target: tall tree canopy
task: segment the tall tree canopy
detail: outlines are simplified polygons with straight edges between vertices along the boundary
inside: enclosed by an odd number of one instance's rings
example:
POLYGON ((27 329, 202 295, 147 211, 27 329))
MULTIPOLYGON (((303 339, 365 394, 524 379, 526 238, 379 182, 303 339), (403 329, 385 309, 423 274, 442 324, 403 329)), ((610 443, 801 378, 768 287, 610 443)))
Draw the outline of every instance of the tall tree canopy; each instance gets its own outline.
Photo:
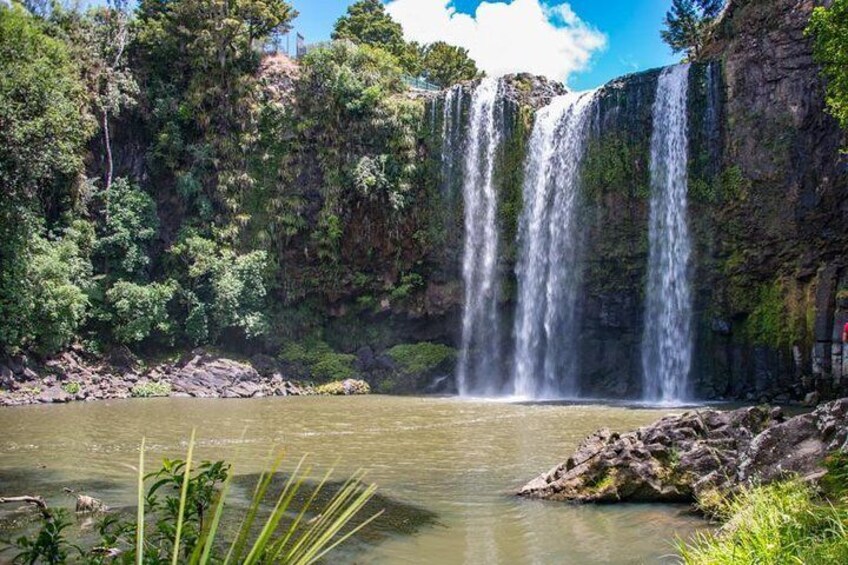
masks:
POLYGON ((247 157, 255 132, 257 85, 255 76, 260 60, 259 47, 271 34, 288 28, 296 13, 289 4, 281 0, 246 0, 235 3, 224 0, 183 0, 168 2, 157 0, 141 0, 139 7, 139 23, 138 52, 146 72, 144 76, 149 105, 154 117, 155 153, 168 174, 176 179, 177 189, 191 209, 200 212, 200 220, 232 225, 245 191, 250 188, 251 179, 247 173, 247 157))
POLYGON ((79 68, 72 59, 67 44, 46 34, 45 23, 34 18, 22 7, 0 5, 0 348, 31 347, 59 347, 67 342, 84 318, 86 299, 78 282, 87 274, 85 252, 87 237, 79 234, 90 231, 82 226, 71 235, 50 240, 42 237, 44 223, 57 221, 59 216, 75 207, 79 181, 83 168, 83 148, 93 131, 93 122, 87 111, 87 99, 79 68))
POLYGON ((721 12, 726 0, 672 0, 672 5, 665 18, 664 28, 661 32, 661 37, 672 49, 676 53, 685 53, 689 60, 696 60, 700 58, 706 38, 712 24, 721 12))
POLYGON ((395 56, 404 72, 413 76, 423 76, 438 86, 446 87, 459 81, 473 78, 479 75, 475 62, 469 57, 467 49, 453 46, 441 41, 422 46, 415 42, 405 42, 402 26, 391 18, 380 0, 359 0, 348 8, 347 14, 337 20, 332 35, 333 40, 346 40, 382 49, 395 56))
POLYGON ((816 59, 822 66, 824 73, 828 80, 827 91, 827 101, 830 111, 840 122, 843 128, 848 129, 848 0, 835 0, 830 8, 817 7, 813 13, 808 31, 814 39, 814 51, 816 59))
POLYGON ((360 0, 348 7, 347 14, 337 20, 331 37, 335 40, 347 39, 354 42, 382 48, 397 56, 402 53, 405 48, 405 43, 402 26, 391 18, 380 0, 360 0))
POLYGON ((422 68, 424 77, 434 84, 444 88, 461 81, 478 77, 480 73, 474 60, 469 57, 467 49, 455 46, 440 41, 425 46, 422 51, 422 68))

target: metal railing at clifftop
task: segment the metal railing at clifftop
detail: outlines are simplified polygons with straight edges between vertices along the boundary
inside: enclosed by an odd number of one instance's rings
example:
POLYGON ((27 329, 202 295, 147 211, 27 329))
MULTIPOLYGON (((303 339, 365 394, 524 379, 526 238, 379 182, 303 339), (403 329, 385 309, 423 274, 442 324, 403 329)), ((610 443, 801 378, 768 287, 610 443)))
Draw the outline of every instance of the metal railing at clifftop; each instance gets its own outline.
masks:
POLYGON ((429 82, 422 78, 418 77, 413 77, 409 75, 404 75, 403 78, 404 83, 408 86, 413 89, 419 90, 436 92, 441 90, 441 88, 429 82))

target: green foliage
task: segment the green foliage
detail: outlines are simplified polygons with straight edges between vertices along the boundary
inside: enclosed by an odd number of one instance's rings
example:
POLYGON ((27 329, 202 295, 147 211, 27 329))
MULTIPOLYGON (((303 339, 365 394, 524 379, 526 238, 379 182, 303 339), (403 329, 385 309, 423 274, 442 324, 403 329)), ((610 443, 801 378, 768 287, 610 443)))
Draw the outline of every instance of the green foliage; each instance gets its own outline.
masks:
POLYGON ((329 552, 376 519, 382 511, 353 525, 354 521, 376 491, 375 485, 365 486, 362 481, 364 473, 358 471, 322 504, 320 496, 327 487, 329 472, 313 487, 305 487, 312 467, 305 467, 303 458, 289 477, 278 496, 269 497, 269 489, 282 463, 282 456, 276 457, 268 472, 261 475, 247 510, 242 517, 235 516, 228 499, 234 471, 224 462, 205 462, 193 467, 194 437, 191 438, 186 460, 165 460, 161 470, 144 475, 144 440, 142 444, 138 470, 138 509, 135 523, 109 514, 99 523, 100 542, 94 547, 84 549, 69 543, 63 532, 72 524, 61 511, 43 511, 41 529, 32 540, 23 536, 15 544, 19 551, 12 562, 63 564, 69 562, 70 549, 79 554, 80 561, 91 563, 144 563, 149 565, 228 563, 305 565, 321 561, 329 552), (237 530, 223 532, 222 523, 240 524, 237 530), (270 513, 261 512, 262 506, 271 507, 270 513), (145 482, 152 484, 145 493, 145 482))
POLYGON ((332 349, 327 343, 320 339, 316 338, 309 338, 300 342, 289 342, 284 345, 279 355, 280 359, 286 362, 311 366, 317 363, 323 355, 333 353, 332 349))
POLYGON ((356 375, 353 365, 356 359, 355 355, 350 354, 336 353, 324 353, 311 368, 313 377, 319 380, 326 381, 338 381, 352 378, 356 375))
POLYGON ((138 46, 139 62, 145 69, 143 86, 152 109, 151 127, 154 133, 152 152, 157 174, 173 179, 196 225, 206 225, 211 221, 231 235, 238 233, 244 197, 256 181, 251 175, 248 157, 255 142, 258 119, 259 84, 256 77, 260 59, 256 47, 272 34, 286 30, 296 13, 284 0, 248 0, 234 4, 219 0, 183 0, 172 2, 141 0, 138 10, 138 46))
POLYGON ((725 525, 714 534, 701 534, 689 545, 679 544, 682 561, 688 565, 747 565, 753 563, 773 564, 796 563, 814 564, 843 563, 848 559, 848 511, 841 502, 835 505, 818 499, 812 486, 799 479, 766 486, 753 487, 734 497, 724 499, 716 506, 725 525))
POLYGON ((48 516, 42 516, 42 527, 32 540, 23 536, 16 540, 14 545, 18 552, 13 559, 13 563, 28 564, 42 563, 52 565, 67 563, 71 550, 82 553, 80 549, 68 541, 65 531, 73 524, 64 509, 50 512, 48 516))
POLYGON ((327 343, 317 337, 311 337, 299 342, 289 342, 284 345, 279 356, 281 360, 299 367, 304 373, 304 378, 313 378, 320 381, 340 381, 355 377, 355 371, 353 365, 356 359, 354 355, 335 352, 327 343))
MULTIPOLYGON (((93 121, 85 110, 85 89, 66 45, 45 33, 45 25, 16 4, 0 6, 0 187, 0 344, 7 350, 33 346, 46 353, 69 342, 86 315, 87 248, 81 248, 71 233, 80 231, 79 226, 67 228, 66 236, 56 239, 45 238, 42 217, 57 218, 76 204, 74 184, 82 171, 84 146, 93 129, 93 121)), ((51 226, 56 233, 64 231, 61 225, 51 226)))
POLYGON ((407 273, 401 276, 400 284, 391 290, 390 296, 393 301, 399 301, 408 298, 415 290, 424 286, 424 278, 420 275, 416 273, 407 273))
POLYGON ((164 381, 148 381, 143 383, 139 383, 133 386, 130 392, 132 397, 139 398, 164 397, 169 396, 172 390, 171 383, 164 381))
POLYGON ((101 226, 101 231, 94 247, 95 255, 101 262, 104 272, 117 278, 125 278, 131 280, 143 280, 150 262, 149 251, 150 244, 156 236, 159 225, 155 203, 149 195, 124 179, 115 179, 109 192, 101 195, 110 202, 104 208, 109 211, 101 226))
POLYGON ((112 314, 113 332, 116 340, 122 343, 135 343, 143 341, 156 333, 167 337, 173 329, 173 322, 169 316, 168 307, 177 290, 177 286, 172 280, 165 283, 138 284, 126 281, 119 281, 106 292, 106 300, 112 314))
POLYGON ((4 186, 0 199, 3 222, 10 221, 11 205, 24 203, 31 205, 27 200, 50 207, 56 205, 49 198, 69 198, 59 183, 63 176, 73 176, 81 172, 83 167, 83 147, 93 130, 92 118, 82 110, 85 106, 86 94, 77 69, 65 44, 45 33, 43 24, 28 14, 19 4, 0 5, 0 124, 0 185, 4 186))
POLYGON ((831 113, 838 119, 843 128, 848 129, 848 46, 848 0, 834 0, 829 8, 819 6, 814 9, 807 32, 814 40, 814 55, 828 81, 827 88, 827 103, 831 113))
POLYGON ((414 344, 403 344, 392 347, 386 353, 399 367, 401 371, 407 374, 418 375, 444 368, 455 361, 457 353, 455 349, 445 345, 425 342, 414 344))
POLYGON ((684 52, 689 60, 696 60, 700 59, 703 48, 713 23, 722 10, 725 0, 672 0, 671 9, 667 12, 664 23, 665 27, 661 32, 661 37, 671 48, 676 53, 684 52))
POLYGON ((352 42, 382 49, 395 56, 400 61, 406 61, 405 69, 414 71, 416 63, 415 54, 410 52, 403 38, 403 30, 400 24, 394 21, 386 12, 383 3, 379 0, 359 0, 348 7, 347 14, 336 21, 332 35, 332 40, 348 40, 352 42))
POLYGON ((61 387, 67 394, 74 395, 78 394, 81 390, 81 386, 79 382, 75 381, 69 381, 62 384, 61 387))
POLYGON ((474 79, 483 75, 478 69, 474 60, 469 57, 467 49, 451 45, 444 42, 438 41, 424 47, 422 51, 422 64, 423 76, 430 82, 440 87, 445 88, 462 81, 474 79))
POLYGON ((824 462, 824 466, 827 472, 821 481, 822 490, 833 500, 848 500, 848 453, 841 451, 835 451, 828 456, 824 462))
POLYGON ((788 347, 794 344, 797 338, 786 304, 786 290, 783 284, 778 281, 770 285, 763 285, 759 289, 756 305, 746 321, 745 329, 748 337, 753 343, 775 347, 788 347))
POLYGON ((88 293, 92 284, 91 278, 92 270, 89 258, 93 237, 92 225, 79 219, 66 229, 62 237, 54 238, 37 235, 32 239, 26 257, 28 264, 25 288, 20 290, 17 299, 25 304, 25 318, 16 320, 24 339, 23 344, 31 346, 44 353, 51 353, 71 343, 87 317, 89 305, 88 293))
POLYGON ((188 337, 196 343, 203 343, 208 339, 214 341, 226 328, 239 328, 250 338, 262 335, 267 331, 267 320, 265 311, 267 254, 261 250, 239 255, 230 248, 192 233, 188 233, 170 249, 170 256, 177 260, 176 275, 183 291, 182 295, 186 316, 185 330, 188 337))
POLYGON ((601 138, 592 140, 587 148, 582 167, 582 177, 585 191, 589 198, 598 199, 607 194, 629 195, 646 199, 650 196, 647 148, 620 135, 608 135, 601 138))

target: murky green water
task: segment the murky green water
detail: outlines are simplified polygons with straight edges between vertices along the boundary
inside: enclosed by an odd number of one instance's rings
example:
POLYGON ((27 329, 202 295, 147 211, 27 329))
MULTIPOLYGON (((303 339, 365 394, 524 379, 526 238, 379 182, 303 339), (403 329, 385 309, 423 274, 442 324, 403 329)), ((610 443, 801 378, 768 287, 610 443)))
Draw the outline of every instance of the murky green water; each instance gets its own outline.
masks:
POLYGON ((385 563, 653 563, 672 559, 674 536, 686 537, 705 524, 680 506, 647 505, 577 506, 514 499, 509 492, 566 457, 583 437, 603 425, 622 432, 653 421, 668 411, 592 405, 586 406, 527 405, 450 399, 372 396, 347 398, 287 398, 234 400, 163 399, 0 409, 0 494, 18 494, 51 485, 86 485, 111 505, 131 504, 140 437, 147 436, 149 467, 163 457, 183 455, 192 426, 198 429, 198 455, 208 459, 226 459, 236 464, 237 474, 265 470, 269 448, 278 444, 291 453, 290 464, 307 451, 318 468, 336 465, 339 477, 364 467, 385 496, 435 512, 438 524, 425 526, 413 535, 394 535, 362 551, 336 555, 332 562, 385 563))

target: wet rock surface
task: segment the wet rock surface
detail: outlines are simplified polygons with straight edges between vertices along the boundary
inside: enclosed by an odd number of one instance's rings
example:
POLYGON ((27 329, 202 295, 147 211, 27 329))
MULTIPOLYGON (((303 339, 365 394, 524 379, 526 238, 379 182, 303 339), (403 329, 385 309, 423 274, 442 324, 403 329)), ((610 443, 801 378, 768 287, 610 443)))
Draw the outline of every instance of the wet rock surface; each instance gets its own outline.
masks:
POLYGON ((585 502, 692 502, 711 491, 727 492, 755 482, 766 483, 797 474, 808 481, 822 477, 824 457, 836 450, 848 450, 848 399, 841 399, 821 406, 813 412, 786 418, 781 408, 751 407, 725 412, 710 409, 691 411, 668 417, 630 433, 618 434, 604 428, 585 439, 568 460, 529 482, 518 491, 519 496, 560 501, 585 502))
MULTIPOLYGON (((255 398, 273 396, 295 396, 328 394, 309 384, 286 378, 283 367, 271 356, 257 355, 248 360, 235 360, 204 349, 196 349, 177 360, 165 361, 147 366, 127 351, 114 352, 102 359, 91 358, 81 351, 69 350, 57 357, 40 363, 25 356, 18 356, 0 363, 0 406, 44 404, 154 396, 175 396, 205 398, 255 398)), ((368 385, 361 381, 351 379, 340 385, 333 394, 363 394, 369 392, 368 385)))

